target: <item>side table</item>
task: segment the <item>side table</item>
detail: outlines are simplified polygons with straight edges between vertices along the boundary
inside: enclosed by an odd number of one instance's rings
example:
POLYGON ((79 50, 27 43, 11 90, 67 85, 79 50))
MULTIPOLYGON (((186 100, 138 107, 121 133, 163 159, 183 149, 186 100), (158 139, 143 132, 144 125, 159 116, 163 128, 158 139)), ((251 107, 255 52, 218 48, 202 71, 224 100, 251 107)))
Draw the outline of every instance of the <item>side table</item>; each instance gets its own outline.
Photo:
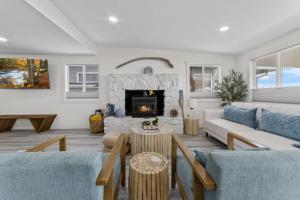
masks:
POLYGON ((168 161, 164 156, 157 153, 149 152, 145 152, 136 155, 131 158, 129 165, 129 199, 132 200, 157 200, 155 199, 167 200, 168 198, 169 185, 168 174, 168 161))
POLYGON ((131 142, 131 149, 132 155, 135 155, 139 153, 146 152, 154 152, 159 153, 167 157, 171 156, 171 141, 172 129, 168 127, 160 127, 159 130, 151 131, 153 130, 141 130, 143 129, 136 127, 132 127, 131 130, 130 140, 131 142))
POLYGON ((192 118, 188 117, 186 118, 185 119, 185 134, 192 135, 198 135, 199 124, 199 120, 195 118, 192 118))

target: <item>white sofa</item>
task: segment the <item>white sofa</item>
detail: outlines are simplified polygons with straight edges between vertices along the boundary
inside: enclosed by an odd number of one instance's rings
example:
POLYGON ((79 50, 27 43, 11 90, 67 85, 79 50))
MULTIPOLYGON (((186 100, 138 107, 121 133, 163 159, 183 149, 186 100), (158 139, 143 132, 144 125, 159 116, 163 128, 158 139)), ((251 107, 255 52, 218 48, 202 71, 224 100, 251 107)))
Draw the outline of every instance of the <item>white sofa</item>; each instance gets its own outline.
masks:
MULTIPOLYGON (((230 121, 223 119, 223 109, 218 110, 204 110, 204 129, 206 133, 214 137, 219 140, 225 144, 227 144, 227 135, 230 131, 254 142, 269 148, 277 150, 283 150, 296 149, 291 145, 300 142, 298 141, 280 136, 270 133, 251 128, 247 126, 230 121)), ((237 103, 233 103, 233 106, 244 108, 264 108, 270 111, 275 112, 285 113, 292 114, 296 114, 300 115, 300 105, 294 104, 267 103, 263 102, 257 102, 245 103, 239 102, 237 103)), ((250 147, 244 143, 235 140, 235 148, 244 148, 250 147)))

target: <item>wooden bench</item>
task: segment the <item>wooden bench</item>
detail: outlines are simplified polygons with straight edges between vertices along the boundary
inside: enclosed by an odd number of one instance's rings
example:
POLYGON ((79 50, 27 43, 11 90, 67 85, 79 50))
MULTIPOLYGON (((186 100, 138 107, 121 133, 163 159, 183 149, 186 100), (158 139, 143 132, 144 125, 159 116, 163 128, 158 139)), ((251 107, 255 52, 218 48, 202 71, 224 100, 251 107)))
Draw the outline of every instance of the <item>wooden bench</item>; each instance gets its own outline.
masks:
POLYGON ((55 114, 44 114, 40 115, 0 115, 0 132, 10 131, 15 123, 17 119, 29 119, 33 127, 37 133, 39 133, 50 129, 51 126, 57 115, 55 114))

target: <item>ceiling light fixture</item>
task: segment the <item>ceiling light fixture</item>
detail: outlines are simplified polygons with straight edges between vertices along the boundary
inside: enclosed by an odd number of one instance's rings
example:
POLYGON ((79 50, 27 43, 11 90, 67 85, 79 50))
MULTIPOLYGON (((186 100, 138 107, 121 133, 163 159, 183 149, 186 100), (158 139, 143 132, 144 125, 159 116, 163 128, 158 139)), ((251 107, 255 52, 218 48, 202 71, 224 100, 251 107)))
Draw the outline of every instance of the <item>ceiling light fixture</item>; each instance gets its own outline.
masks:
POLYGON ((223 26, 218 30, 221 32, 225 32, 229 30, 231 28, 228 26, 223 26))
POLYGON ((108 19, 110 23, 115 24, 119 22, 119 19, 115 16, 109 16, 108 19))
POLYGON ((4 43, 8 41, 6 38, 2 37, 0 37, 0 42, 3 42, 4 43))

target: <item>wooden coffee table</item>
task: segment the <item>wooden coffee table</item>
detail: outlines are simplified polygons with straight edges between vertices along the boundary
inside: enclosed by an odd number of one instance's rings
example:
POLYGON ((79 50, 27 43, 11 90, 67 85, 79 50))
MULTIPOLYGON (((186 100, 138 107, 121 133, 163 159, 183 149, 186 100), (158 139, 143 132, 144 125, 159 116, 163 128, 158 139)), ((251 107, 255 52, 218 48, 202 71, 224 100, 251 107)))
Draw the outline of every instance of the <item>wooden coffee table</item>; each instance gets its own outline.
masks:
POLYGON ((168 161, 164 156, 157 153, 145 152, 136 155, 130 160, 129 167, 129 199, 134 200, 154 200, 159 199, 163 200, 168 199, 169 180, 168 179, 168 161))
POLYGON ((171 141, 172 129, 168 127, 160 127, 159 130, 153 130, 155 131, 149 130, 145 131, 140 128, 136 127, 132 127, 131 130, 130 140, 131 142, 131 149, 132 155, 135 155, 139 153, 146 152, 155 152, 163 155, 167 157, 171 156, 171 141))

